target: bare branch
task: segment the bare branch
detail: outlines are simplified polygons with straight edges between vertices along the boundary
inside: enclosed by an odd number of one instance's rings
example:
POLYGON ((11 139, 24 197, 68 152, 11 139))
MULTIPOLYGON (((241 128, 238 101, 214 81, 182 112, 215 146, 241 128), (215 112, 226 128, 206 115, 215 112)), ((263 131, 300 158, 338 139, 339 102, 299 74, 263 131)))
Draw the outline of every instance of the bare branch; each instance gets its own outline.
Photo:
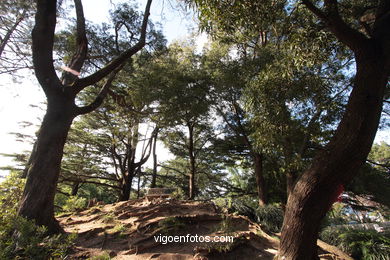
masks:
POLYGON ((111 75, 101 89, 99 93, 95 99, 92 103, 86 106, 82 107, 77 107, 76 112, 77 115, 80 115, 89 113, 93 111, 101 105, 103 101, 106 96, 108 91, 112 84, 112 83, 116 76, 119 71, 123 68, 123 63, 121 66, 116 68, 112 73, 111 75))

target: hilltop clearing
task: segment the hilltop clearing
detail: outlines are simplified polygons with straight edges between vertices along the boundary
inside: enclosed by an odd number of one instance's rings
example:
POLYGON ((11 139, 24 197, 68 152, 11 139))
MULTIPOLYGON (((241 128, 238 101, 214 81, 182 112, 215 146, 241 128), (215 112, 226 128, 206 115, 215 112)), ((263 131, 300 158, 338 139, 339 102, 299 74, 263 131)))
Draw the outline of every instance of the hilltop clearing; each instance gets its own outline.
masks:
MULTIPOLYGON (((247 217, 224 213, 211 202, 186 201, 156 199, 152 201, 140 199, 93 207, 74 214, 65 214, 58 218, 65 231, 79 233, 71 259, 86 259, 90 258, 101 259, 236 259, 273 259, 278 249, 279 241, 277 236, 271 236, 262 231, 259 225, 250 221, 247 217), (155 241, 158 236, 162 237, 167 235, 187 237, 192 236, 200 236, 213 238, 217 236, 234 236, 234 242, 206 242, 164 243, 155 241)), ((320 248, 319 253, 323 259, 351 259, 335 248, 320 242, 320 248)))

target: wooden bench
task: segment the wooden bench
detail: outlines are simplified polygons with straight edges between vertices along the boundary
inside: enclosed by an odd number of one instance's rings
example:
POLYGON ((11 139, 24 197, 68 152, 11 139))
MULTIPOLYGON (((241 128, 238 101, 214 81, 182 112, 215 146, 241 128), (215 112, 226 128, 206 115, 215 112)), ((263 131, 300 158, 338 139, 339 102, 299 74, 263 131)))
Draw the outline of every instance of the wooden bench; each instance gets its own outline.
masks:
POLYGON ((165 199, 170 197, 173 191, 173 189, 167 188, 149 188, 147 193, 145 197, 149 200, 151 200, 155 198, 163 198, 165 199))

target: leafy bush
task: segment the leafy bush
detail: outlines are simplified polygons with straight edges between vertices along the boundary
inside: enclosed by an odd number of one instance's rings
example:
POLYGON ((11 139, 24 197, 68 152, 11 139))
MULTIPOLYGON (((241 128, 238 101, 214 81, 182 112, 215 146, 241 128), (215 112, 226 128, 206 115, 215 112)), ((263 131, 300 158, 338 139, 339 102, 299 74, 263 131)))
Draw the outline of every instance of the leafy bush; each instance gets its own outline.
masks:
POLYGON ((267 232, 271 232, 275 233, 280 232, 281 228, 282 228, 284 212, 283 211, 279 206, 275 205, 267 205, 263 207, 259 207, 255 212, 257 220, 257 222, 261 224, 262 229, 267 232))
POLYGON ((86 207, 86 199, 81 197, 75 196, 70 196, 66 201, 65 205, 63 207, 64 211, 71 212, 78 211, 76 210, 82 209, 86 207))
POLYGON ((249 202, 244 198, 239 198, 235 199, 228 199, 228 212, 231 213, 235 212, 240 215, 246 216, 251 220, 256 222, 257 220, 255 210, 253 206, 250 206, 250 202, 249 202))
POLYGON ((74 235, 62 235, 48 236, 46 228, 35 225, 34 222, 17 216, 18 204, 22 195, 25 180, 20 178, 18 173, 12 172, 7 176, 6 180, 0 183, 0 208, 2 209, 0 212, 0 259, 34 259, 63 258, 67 255, 75 237, 74 235))
MULTIPOLYGON (((247 216, 251 220, 260 224, 263 230, 267 232, 280 232, 283 223, 283 219, 284 213, 280 206, 276 205, 267 205, 263 207, 256 207, 256 201, 252 199, 248 198, 239 198, 235 199, 228 199, 225 204, 228 208, 229 213, 235 212, 240 215, 247 216)), ((223 204, 219 199, 218 204, 223 204)))
POLYGON ((29 259, 47 259, 51 257, 58 258, 63 258, 68 254, 76 236, 72 234, 73 235, 60 234, 51 236, 47 235, 47 229, 44 227, 35 225, 33 221, 27 220, 21 217, 16 217, 12 219, 7 227, 1 229, 0 242, 0 259, 12 259, 16 258, 29 259))
POLYGON ((11 172, 4 181, 0 183, 0 209, 1 207, 0 216, 0 228, 6 226, 10 219, 16 215, 20 200, 23 193, 24 183, 25 185, 25 180, 19 177, 19 173, 15 172, 11 172))
POLYGON ((388 260, 390 253, 390 232, 383 233, 379 233, 374 230, 363 230, 343 228, 325 228, 320 234, 321 239, 328 243, 336 246, 348 253, 355 259, 368 260, 388 260))

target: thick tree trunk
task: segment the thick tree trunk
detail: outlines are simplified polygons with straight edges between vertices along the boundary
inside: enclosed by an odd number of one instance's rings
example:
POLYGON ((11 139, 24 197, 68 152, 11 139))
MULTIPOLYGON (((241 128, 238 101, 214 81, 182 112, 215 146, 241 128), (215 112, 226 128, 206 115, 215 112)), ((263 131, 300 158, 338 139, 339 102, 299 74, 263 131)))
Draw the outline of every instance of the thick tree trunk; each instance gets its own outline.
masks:
POLYGON ((254 171, 256 179, 258 198, 258 200, 259 206, 263 206, 267 204, 267 195, 265 182, 263 174, 263 158, 262 154, 258 153, 254 153, 253 157, 254 161, 254 171))
POLYGON ((50 233, 55 233, 63 231, 54 217, 54 198, 56 191, 57 182, 59 175, 64 146, 70 126, 74 117, 71 113, 73 108, 64 104, 64 100, 49 100, 47 112, 44 118, 39 132, 35 152, 30 156, 33 156, 27 175, 27 179, 18 214, 29 219, 35 220, 37 225, 43 225, 47 226, 50 233))
POLYGON ((122 183, 121 190, 119 198, 119 201, 125 201, 129 200, 130 197, 131 185, 127 180, 126 182, 122 183))
POLYGON ((355 176, 358 170, 365 161, 373 142, 378 126, 382 108, 382 101, 384 94, 384 90, 388 80, 388 70, 382 53, 372 44, 356 55, 357 69, 354 87, 349 99, 345 114, 338 127, 334 136, 324 151, 317 155, 312 165, 303 174, 296 184, 293 191, 288 199, 283 225, 279 255, 280 259, 315 259, 317 254, 316 245, 320 222, 330 208, 340 185, 345 185, 355 176))
POLYGON ((190 163, 189 183, 189 198, 190 200, 194 199, 195 195, 195 180, 196 170, 194 150, 194 139, 193 135, 194 129, 193 125, 189 124, 188 123, 189 135, 189 143, 188 148, 190 163))

